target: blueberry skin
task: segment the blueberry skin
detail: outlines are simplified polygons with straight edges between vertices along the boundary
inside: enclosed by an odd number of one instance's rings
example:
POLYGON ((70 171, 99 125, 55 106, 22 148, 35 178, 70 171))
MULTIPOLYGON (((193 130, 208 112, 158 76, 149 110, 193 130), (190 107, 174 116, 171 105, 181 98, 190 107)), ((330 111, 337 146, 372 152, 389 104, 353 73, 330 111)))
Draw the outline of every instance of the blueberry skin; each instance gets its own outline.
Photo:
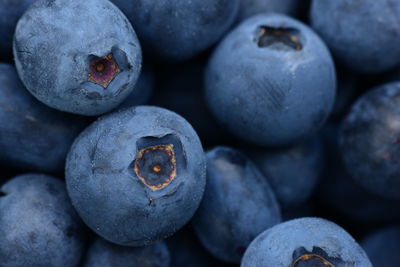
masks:
POLYGON ((75 138, 83 127, 85 122, 79 118, 75 118, 68 114, 61 113, 46 106, 35 99, 25 88, 18 77, 16 69, 12 65, 6 64, 0 64, 0 162, 4 165, 11 166, 19 169, 39 171, 54 172, 64 170, 65 159, 69 149, 75 138))
POLYGON ((148 49, 149 55, 155 59, 170 61, 182 61, 190 59, 208 48, 220 39, 229 28, 235 20, 238 10, 239 4, 239 0, 160 0, 156 2, 145 0, 112 0, 127 16, 132 24, 145 48, 148 49))
POLYGON ((379 73, 391 69, 400 63, 400 47, 398 44, 400 41, 400 2, 395 0, 376 1, 372 0, 361 1, 355 0, 345 0, 329 1, 313 0, 310 12, 310 18, 312 27, 318 32, 325 41, 335 57, 345 66, 355 71, 363 73, 379 73))
POLYGON ((322 170, 324 164, 323 155, 323 151, 321 141, 318 136, 296 145, 288 147, 271 149, 259 148, 255 148, 249 152, 250 157, 265 177, 270 185, 276 196, 278 201, 283 208, 288 208, 298 206, 306 201, 310 197, 313 192, 322 170))
POLYGON ((145 247, 141 247, 135 248, 118 246, 99 238, 97 238, 89 248, 86 260, 82 267, 160 267, 169 267, 170 255, 167 246, 162 242, 158 242, 152 245, 145 247))
POLYGON ((281 218, 279 207, 274 194, 265 178, 250 160, 243 154, 237 150, 227 147, 216 147, 206 153, 207 171, 207 183, 203 199, 199 208, 192 222, 197 236, 206 249, 217 258, 226 262, 239 263, 247 247, 254 238, 266 229, 280 222, 281 218))
POLYGON ((22 15, 35 0, 0 0, 0 34, 1 38, 0 39, 0 59, 7 59, 11 58, 12 52, 12 41, 14 33, 18 20, 22 15))
POLYGON ((1 187, 0 210, 0 233, 2 237, 0 241, 0 266, 14 267, 19 266, 45 266, 68 267, 77 266, 83 253, 84 241, 84 227, 71 204, 66 191, 64 182, 53 177, 39 174, 24 174, 10 180, 1 187))
POLYGON ((280 13, 294 16, 297 13, 299 5, 301 2, 297 0, 240 0, 239 14, 238 15, 239 21, 242 21, 254 15, 261 13, 280 13))
POLYGON ((400 223, 400 215, 398 208, 400 204, 399 200, 395 201, 372 193, 358 183, 350 176, 343 163, 343 159, 340 154, 338 145, 339 141, 339 125, 330 123, 324 127, 323 132, 325 139, 326 165, 322 174, 320 182, 315 191, 317 197, 316 202, 322 204, 327 214, 337 213, 340 217, 350 221, 361 225, 365 227, 390 224, 396 222, 400 223))
POLYGON ((170 236, 188 222, 200 203, 205 188, 205 158, 200 141, 192 127, 179 115, 161 108, 149 106, 138 106, 102 117, 90 126, 76 139, 67 157, 66 170, 67 188, 73 204, 84 221, 91 229, 108 241, 127 246, 142 246, 170 236))
POLYGON ((368 255, 373 266, 398 267, 400 260, 399 248, 400 250, 400 227, 396 226, 387 227, 370 234, 363 239, 360 244, 368 255))
POLYGON ((14 38, 13 50, 18 73, 26 87, 37 99, 51 107, 64 111, 85 115, 97 115, 107 112, 119 105, 133 90, 141 68, 141 49, 134 31, 128 20, 117 7, 105 0, 90 0, 86 1, 70 0, 40 0, 31 6, 18 22, 14 38))
POLYGON ((263 14, 252 17, 241 24, 235 29, 219 44, 211 58, 206 71, 205 83, 206 99, 211 110, 217 119, 232 133, 238 137, 259 145, 272 146, 286 145, 311 135, 321 127, 331 110, 334 100, 336 85, 336 79, 334 65, 328 50, 316 34, 309 28, 300 22, 283 15, 275 14, 263 14))
POLYGON ((279 224, 267 230, 260 235, 251 243, 242 260, 241 267, 249 267, 262 266, 266 267, 287 266, 299 267, 302 266, 335 266, 342 267, 346 266, 359 267, 372 267, 367 255, 351 236, 343 229, 332 222, 318 218, 300 218, 279 224), (323 264, 322 258, 327 261, 332 265, 323 264), (306 255, 311 256, 307 262, 306 255))
POLYGON ((400 82, 395 82, 382 85, 369 91, 357 100, 346 119, 342 122, 339 139, 340 151, 346 168, 352 177, 371 192, 378 194, 384 197, 395 198, 400 199, 400 167, 399 163, 400 153, 399 148, 400 138, 400 82))

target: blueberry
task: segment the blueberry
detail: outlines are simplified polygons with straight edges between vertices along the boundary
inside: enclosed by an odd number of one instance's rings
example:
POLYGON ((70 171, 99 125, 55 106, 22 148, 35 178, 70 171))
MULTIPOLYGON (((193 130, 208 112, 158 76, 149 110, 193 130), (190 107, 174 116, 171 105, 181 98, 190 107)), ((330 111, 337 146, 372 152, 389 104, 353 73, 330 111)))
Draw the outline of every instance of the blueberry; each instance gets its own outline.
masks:
POLYGON ((305 142, 289 147, 272 149, 258 148, 253 148, 249 153, 251 158, 268 181, 272 188, 279 202, 283 208, 295 207, 305 202, 311 195, 315 187, 321 172, 324 163, 323 158, 323 153, 321 141, 318 137, 309 139, 305 142))
POLYGON ((265 266, 266 267, 286 266, 295 267, 344 267, 348 266, 357 267, 372 267, 367 255, 351 236, 347 232, 337 225, 329 221, 318 218, 301 218, 279 224, 267 230, 260 235, 251 243, 242 260, 241 267, 265 266))
POLYGON ((63 182, 50 176, 35 174, 27 174, 13 178, 1 187, 0 208, 0 252, 1 266, 72 266, 77 266, 82 255, 84 242, 84 228, 70 202, 63 182))
POLYGON ((340 139, 340 150, 346 167, 350 174, 361 184, 371 191, 385 197, 395 198, 400 199, 400 152, 399 148, 400 142, 400 82, 393 82, 377 87, 369 91, 357 100, 353 106, 351 111, 341 126, 340 139))
POLYGON ((295 15, 297 12, 301 1, 295 0, 240 0, 239 16, 239 21, 241 21, 252 16, 256 14, 263 13, 270 13, 272 12, 277 13, 281 13, 289 15, 295 15))
POLYGON ((380 1, 370 0, 361 1, 357 0, 343 0, 329 1, 313 0, 310 13, 310 17, 312 26, 321 36, 325 40, 335 57, 343 64, 354 71, 366 73, 375 73, 382 72, 394 67, 400 63, 400 47, 398 44, 400 41, 400 2, 395 0, 380 1))
POLYGON ((6 64, 0 64, 0 163, 20 169, 51 172, 61 171, 64 167, 65 159, 69 149, 74 139, 79 133, 84 124, 82 120, 49 108, 38 101, 25 89, 18 76, 14 66, 6 64))
POLYGON ((35 0, 12 0, 14 1, 6 0, 0 0, 0 37, 1 35, 0 42, 0 59, 9 59, 10 55, 12 55, 12 41, 16 25, 18 20, 22 15, 35 0))
POLYGON ((133 267, 169 267, 170 257, 169 252, 167 247, 162 241, 149 246, 136 248, 118 246, 103 240, 104 239, 97 238, 90 247, 87 253, 86 260, 82 267, 124 267, 128 266, 133 267))
POLYGON ((86 129, 75 141, 67 158, 66 169, 67 187, 74 206, 82 218, 91 229, 107 240, 121 245, 134 246, 146 245, 171 235, 189 221, 199 204, 205 187, 205 164, 204 155, 200 141, 192 127, 182 117, 165 109, 149 106, 138 106, 102 117, 86 129))
POLYGON ((212 56, 207 68, 205 84, 208 103, 215 116, 230 132, 243 139, 257 144, 274 146, 290 144, 299 139, 310 136, 320 128, 331 110, 334 101, 336 82, 335 69, 329 52, 323 43, 313 31, 302 23, 283 15, 271 14, 254 16, 242 23, 227 36, 219 45, 212 56))
POLYGON ((399 252, 400 248, 400 227, 396 226, 387 227, 374 232, 365 237, 361 242, 361 245, 364 249, 368 255, 370 259, 373 266, 396 267, 399 265, 400 260, 400 256, 399 252))
POLYGON ((213 255, 221 260, 235 263, 239 263, 245 250, 252 240, 259 234, 266 229, 280 222, 281 218, 279 207, 274 195, 267 181, 260 172, 246 156, 237 150, 227 147, 217 147, 206 153, 207 171, 207 183, 203 199, 199 208, 193 220, 194 229, 199 239, 202 243, 213 255))
POLYGON ((323 210, 327 215, 338 214, 337 218, 345 218, 351 221, 353 227, 357 223, 361 224, 363 228, 380 224, 384 224, 396 222, 400 222, 400 215, 398 208, 400 204, 400 200, 394 201, 372 193, 363 187, 352 178, 344 166, 342 157, 340 155, 338 145, 338 138, 339 126, 335 124, 330 123, 325 126, 323 130, 325 138, 326 164, 325 168, 322 174, 320 183, 316 189, 316 202, 321 204, 323 210))
POLYGON ((156 2, 145 0, 112 0, 128 17, 137 33, 140 40, 153 58, 172 61, 181 61, 189 59, 193 57, 209 47, 217 41, 229 28, 234 21, 236 17, 239 5, 239 0, 164 0, 156 2))
POLYGON ((31 6, 18 22, 14 38, 14 55, 18 73, 28 90, 38 99, 51 107, 64 111, 85 115, 98 115, 108 111, 119 105, 131 92, 139 75, 141 64, 141 49, 133 29, 127 19, 118 8, 108 1, 104 0, 90 0, 86 1, 72 0, 40 0, 31 6))

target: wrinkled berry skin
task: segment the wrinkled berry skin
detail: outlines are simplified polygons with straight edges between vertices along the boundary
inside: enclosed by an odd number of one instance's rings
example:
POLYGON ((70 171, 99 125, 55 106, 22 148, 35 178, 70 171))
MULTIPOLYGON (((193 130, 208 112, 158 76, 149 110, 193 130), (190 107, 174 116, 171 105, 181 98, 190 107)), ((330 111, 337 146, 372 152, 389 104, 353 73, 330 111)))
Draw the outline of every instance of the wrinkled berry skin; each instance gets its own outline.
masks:
POLYGON ((118 106, 132 91, 139 75, 141 64, 141 49, 133 29, 128 20, 118 8, 108 1, 104 0, 90 0, 86 1, 72 0, 40 0, 34 4, 22 17, 18 22, 14 38, 13 51, 18 72, 21 79, 27 88, 37 99, 51 107, 64 111, 85 115, 98 115, 106 112, 118 106))
POLYGON ((35 0, 0 0, 0 37, 1 35, 0 42, 0 59, 8 59, 12 53, 12 42, 15 29, 18 20, 26 10, 35 0))
POLYGON ((65 114, 50 108, 39 102, 28 92, 19 79, 16 70, 12 65, 4 64, 0 64, 0 162, 4 165, 13 167, 18 169, 51 172, 61 171, 64 169, 65 159, 69 149, 75 138, 83 127, 85 123, 79 118, 75 118, 68 114, 65 114))
POLYGON ((305 266, 341 266, 364 267, 372 267, 367 255, 351 236, 343 229, 337 225, 324 219, 316 218, 301 218, 279 224, 267 230, 260 235, 251 243, 242 260, 241 267, 255 267, 261 266, 265 267, 288 266, 298 267, 305 266), (322 260, 328 261, 330 265, 322 260))
POLYGON ((70 267, 77 266, 83 253, 84 241, 84 226, 72 206, 67 194, 64 182, 58 179, 49 176, 37 174, 28 174, 18 176, 10 180, 1 187, 0 208, 0 252, 1 266, 14 267, 21 266, 39 266, 70 267))
POLYGON ((239 11, 238 20, 241 21, 259 13, 280 13, 289 15, 293 15, 297 12, 299 5, 302 1, 294 0, 240 0, 240 4, 239 11))
POLYGON ((207 171, 207 183, 203 199, 199 208, 193 220, 194 229, 199 239, 207 250, 217 258, 224 261, 235 263, 239 263, 247 247, 254 238, 266 229, 271 227, 281 221, 281 217, 279 207, 274 194, 266 179, 250 160, 242 153, 234 149, 227 147, 217 147, 206 153, 207 171))
POLYGON ((354 0, 343 0, 329 1, 313 0, 310 12, 310 18, 312 27, 317 31, 330 49, 335 57, 345 66, 357 72, 364 73, 379 73, 390 69, 400 64, 400 47, 398 44, 400 41, 400 2, 396 0, 387 0, 383 1, 367 0, 362 1, 354 0))
POLYGON ((66 179, 68 191, 74 206, 86 224, 94 231, 108 241, 127 246, 142 246, 170 236, 188 222, 200 203, 205 188, 205 158, 200 141, 190 124, 177 114, 161 108, 149 106, 138 106, 102 117, 86 129, 75 141, 67 158, 66 169, 66 179))
POLYGON ((255 148, 249 151, 250 158, 251 158, 267 180, 275 194, 279 203, 284 208, 296 207, 302 204, 310 197, 313 192, 321 173, 324 161, 323 158, 323 151, 321 141, 316 137, 290 147, 270 149, 260 148, 255 148))
POLYGON ((399 252, 400 248, 400 229, 397 225, 380 229, 368 235, 361 241, 361 245, 368 255, 373 266, 398 267, 400 260, 400 256, 399 252))
POLYGON ((112 0, 126 15, 131 22, 144 48, 148 50, 150 56, 158 60, 177 61, 181 61, 189 59, 195 56, 217 42, 233 23, 236 17, 239 5, 239 0, 162 0, 157 2, 145 0, 112 0))
POLYGON ((90 247, 87 253, 86 260, 83 267, 135 267, 168 267, 170 260, 170 254, 166 245, 162 241, 149 246, 136 248, 119 246, 108 242, 100 238, 97 238, 90 247))
POLYGON ((342 123, 340 133, 339 142, 341 154, 346 168, 352 177, 369 190, 384 197, 400 199, 400 152, 399 148, 400 144, 400 81, 383 85, 370 90, 365 94, 353 105, 350 113, 342 123))
POLYGON ((206 96, 210 109, 223 126, 239 138, 259 145, 270 146, 287 145, 311 135, 319 129, 329 114, 333 105, 336 87, 336 76, 332 59, 325 45, 313 31, 302 23, 283 15, 275 14, 261 14, 253 17, 245 21, 235 29, 219 44, 211 58, 207 67, 205 80, 206 96))

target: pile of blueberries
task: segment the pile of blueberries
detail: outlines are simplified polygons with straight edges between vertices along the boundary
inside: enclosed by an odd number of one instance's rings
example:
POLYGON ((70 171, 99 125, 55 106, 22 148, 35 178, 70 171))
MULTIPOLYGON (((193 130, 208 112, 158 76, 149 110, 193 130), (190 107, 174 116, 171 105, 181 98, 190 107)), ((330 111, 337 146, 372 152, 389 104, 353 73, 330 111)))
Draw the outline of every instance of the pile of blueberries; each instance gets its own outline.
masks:
POLYGON ((21 0, 0 0, 0 237, 0 266, 93 267, 188 267, 195 266, 288 267, 399 267, 400 258, 400 0, 394 0, 21 0))

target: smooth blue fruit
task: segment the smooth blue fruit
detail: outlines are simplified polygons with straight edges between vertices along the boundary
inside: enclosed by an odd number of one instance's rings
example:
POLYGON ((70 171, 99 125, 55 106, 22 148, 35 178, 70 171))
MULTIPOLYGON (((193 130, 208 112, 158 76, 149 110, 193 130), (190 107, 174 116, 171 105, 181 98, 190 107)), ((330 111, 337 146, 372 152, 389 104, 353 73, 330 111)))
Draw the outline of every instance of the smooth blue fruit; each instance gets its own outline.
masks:
POLYGON ((366 236, 360 243, 363 248, 368 255, 370 259, 373 266, 396 267, 399 265, 400 260, 400 256, 399 252, 400 248, 400 227, 396 226, 391 226, 380 229, 366 236))
POLYGON ((39 174, 24 174, 11 179, 1 187, 0 208, 0 266, 15 267, 31 266, 68 267, 77 266, 83 253, 85 233, 83 225, 71 204, 67 194, 64 182, 53 177, 39 174))
POLYGON ((0 64, 0 161, 2 165, 22 170, 28 170, 52 172, 62 171, 64 169, 65 159, 69 149, 76 137, 85 124, 81 118, 75 118, 70 115, 52 109, 39 102, 28 92, 19 79, 16 70, 12 65, 4 64, 0 64))
POLYGON ((31 6, 18 22, 14 38, 13 51, 18 72, 21 79, 27 88, 37 99, 51 107, 64 111, 85 115, 97 115, 107 112, 119 105, 133 90, 141 68, 141 49, 134 31, 128 20, 119 9, 107 0, 40 0, 31 6))
POLYGON ((238 10, 239 4, 239 0, 164 0, 157 1, 139 0, 112 0, 128 17, 145 49, 151 57, 158 60, 179 61, 187 60, 195 56, 205 50, 218 41, 229 28, 235 20, 238 10))
POLYGON ((158 242, 149 246, 136 248, 119 246, 108 242, 98 237, 91 245, 88 250, 85 262, 82 266, 85 267, 154 267, 169 267, 170 259, 170 255, 167 247, 164 242, 158 242))
POLYGON ((339 126, 335 124, 327 124, 323 130, 325 138, 325 152, 326 164, 319 184, 315 191, 316 195, 315 203, 319 203, 327 216, 337 215, 333 218, 344 219, 351 222, 351 226, 357 229, 379 225, 385 225, 400 221, 400 215, 398 208, 400 204, 399 200, 395 201, 372 193, 351 177, 344 165, 338 146, 339 138, 338 134, 339 130, 339 126))
POLYGON ((323 168, 324 162, 323 152, 321 140, 316 136, 306 141, 289 147, 269 149, 261 148, 253 148, 249 150, 249 155, 259 169, 267 180, 275 194, 279 203, 284 208, 299 206, 307 200, 313 192, 323 168))
POLYGON ((200 203, 205 185, 205 160, 201 144, 197 135, 189 123, 177 114, 161 108, 149 106, 139 106, 104 116, 90 126, 76 139, 67 157, 66 170, 66 179, 68 191, 74 206, 86 224, 99 235, 109 241, 120 245, 133 246, 142 246, 170 236, 188 222, 200 203))
POLYGON ((337 0, 333 1, 313 0, 310 12, 310 18, 312 27, 317 31, 340 63, 354 71, 362 73, 380 73, 388 70, 400 64, 400 47, 398 44, 400 41, 400 2, 396 0, 384 0, 380 1, 370 0, 337 0))
POLYGON ((295 0, 240 0, 240 4, 238 18, 240 22, 254 15, 261 13, 280 13, 290 15, 292 16, 299 12, 298 11, 301 1, 295 0))
POLYGON ((399 148, 400 144, 400 82, 393 82, 376 87, 372 89, 358 99, 351 109, 351 111, 344 121, 342 122, 339 141, 341 154, 347 170, 354 179, 370 191, 384 197, 400 199, 400 152, 399 148))
POLYGON ((207 183, 203 199, 199 208, 192 222, 198 238, 207 250, 218 259, 228 262, 239 263, 246 249, 250 243, 257 235, 281 221, 281 216, 279 207, 274 194, 269 185, 266 179, 250 160, 243 154, 237 150, 227 147, 216 147, 206 153, 207 167, 207 183))
POLYGON ((313 266, 330 267, 334 266, 341 267, 349 266, 354 267, 372 267, 367 255, 351 236, 343 229, 332 222, 318 218, 301 218, 279 224, 267 230, 260 235, 251 243, 242 260, 241 267, 275 267, 279 266, 302 267, 309 267, 313 266))
POLYGON ((206 99, 211 110, 220 123, 228 129, 231 133, 244 140, 263 146, 278 146, 291 144, 301 139, 312 136, 322 125, 332 109, 336 87, 336 75, 332 59, 325 45, 320 39, 309 27, 298 21, 283 15, 275 14, 261 14, 248 19, 227 35, 214 51, 207 68, 205 78, 206 99))

